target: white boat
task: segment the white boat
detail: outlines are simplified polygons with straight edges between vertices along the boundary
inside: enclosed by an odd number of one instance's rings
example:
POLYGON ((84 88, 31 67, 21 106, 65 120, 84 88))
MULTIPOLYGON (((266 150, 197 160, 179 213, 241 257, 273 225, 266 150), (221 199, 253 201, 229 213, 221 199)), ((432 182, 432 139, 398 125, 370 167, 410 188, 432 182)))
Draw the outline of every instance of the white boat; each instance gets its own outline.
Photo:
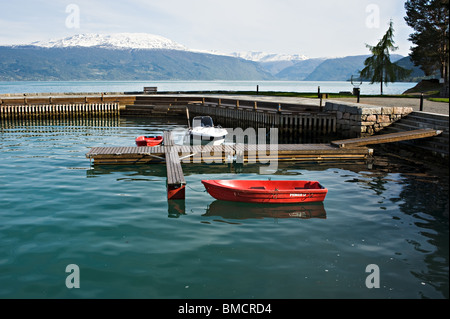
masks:
POLYGON ((191 139, 195 140, 206 141, 213 141, 213 145, 219 145, 224 143, 226 135, 229 134, 227 130, 219 126, 214 126, 213 119, 209 116, 195 116, 192 122, 192 128, 190 128, 189 132, 191 139))

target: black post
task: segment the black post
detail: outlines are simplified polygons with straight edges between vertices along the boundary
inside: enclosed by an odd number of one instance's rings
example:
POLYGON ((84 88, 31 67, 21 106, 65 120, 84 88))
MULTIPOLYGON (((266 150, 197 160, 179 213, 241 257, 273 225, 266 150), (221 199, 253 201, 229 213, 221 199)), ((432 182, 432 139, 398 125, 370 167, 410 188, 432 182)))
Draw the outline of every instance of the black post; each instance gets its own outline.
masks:
POLYGON ((420 111, 423 111, 423 102, 424 100, 423 93, 421 93, 420 102, 420 111))
POLYGON ((360 103, 360 90, 361 89, 357 88, 357 103, 360 103))
POLYGON ((259 85, 257 85, 256 88, 256 94, 259 94, 259 85))
POLYGON ((318 98, 320 98, 321 97, 320 92, 320 86, 318 86, 318 98))

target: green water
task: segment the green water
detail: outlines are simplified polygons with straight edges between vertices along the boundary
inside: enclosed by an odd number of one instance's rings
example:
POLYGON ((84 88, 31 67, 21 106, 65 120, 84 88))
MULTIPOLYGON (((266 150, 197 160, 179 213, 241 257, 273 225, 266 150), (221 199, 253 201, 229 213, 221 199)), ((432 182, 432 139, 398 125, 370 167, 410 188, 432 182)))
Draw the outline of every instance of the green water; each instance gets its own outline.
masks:
POLYGON ((380 157, 372 167, 362 163, 336 163, 332 164, 296 163, 281 164, 271 176, 260 176, 257 164, 238 168, 225 165, 184 164, 187 185, 185 202, 167 203, 165 165, 113 166, 92 166, 85 155, 93 146, 134 146, 134 138, 140 135, 156 133, 185 124, 172 121, 117 119, 86 119, 41 121, 1 122, 0 134, 0 298, 260 298, 283 299, 312 298, 448 298, 448 172, 437 174, 423 167, 380 157), (330 190, 323 205, 301 205, 294 207, 250 205, 215 201, 204 189, 201 179, 303 179, 318 180, 330 190), (66 265, 78 265, 80 287, 69 289, 66 285, 66 265), (366 267, 372 264, 378 265, 380 287, 369 289, 366 285, 366 267))

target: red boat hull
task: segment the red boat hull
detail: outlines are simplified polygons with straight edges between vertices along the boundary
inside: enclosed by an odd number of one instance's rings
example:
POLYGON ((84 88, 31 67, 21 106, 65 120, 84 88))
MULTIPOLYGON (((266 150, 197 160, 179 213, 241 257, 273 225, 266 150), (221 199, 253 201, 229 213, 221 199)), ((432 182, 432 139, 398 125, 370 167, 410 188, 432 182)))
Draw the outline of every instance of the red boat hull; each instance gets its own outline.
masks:
POLYGON ((156 146, 161 144, 163 140, 163 137, 161 136, 139 136, 135 141, 137 146, 156 146))
POLYGON ((277 181, 239 180, 201 180, 210 195, 219 200, 255 203, 295 203, 318 202, 324 201, 328 190, 322 186, 318 181, 277 181))

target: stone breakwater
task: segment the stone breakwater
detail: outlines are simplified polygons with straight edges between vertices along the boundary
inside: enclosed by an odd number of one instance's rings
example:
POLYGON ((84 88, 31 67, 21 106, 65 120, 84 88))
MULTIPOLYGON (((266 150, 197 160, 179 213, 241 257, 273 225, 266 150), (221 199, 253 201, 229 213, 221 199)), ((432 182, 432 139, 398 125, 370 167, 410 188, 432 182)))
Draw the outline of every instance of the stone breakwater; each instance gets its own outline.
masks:
POLYGON ((378 132, 414 111, 412 107, 388 107, 346 102, 333 101, 327 101, 323 110, 327 112, 332 112, 336 114, 336 127, 339 132, 347 136, 351 136, 362 137, 371 135, 378 132))

